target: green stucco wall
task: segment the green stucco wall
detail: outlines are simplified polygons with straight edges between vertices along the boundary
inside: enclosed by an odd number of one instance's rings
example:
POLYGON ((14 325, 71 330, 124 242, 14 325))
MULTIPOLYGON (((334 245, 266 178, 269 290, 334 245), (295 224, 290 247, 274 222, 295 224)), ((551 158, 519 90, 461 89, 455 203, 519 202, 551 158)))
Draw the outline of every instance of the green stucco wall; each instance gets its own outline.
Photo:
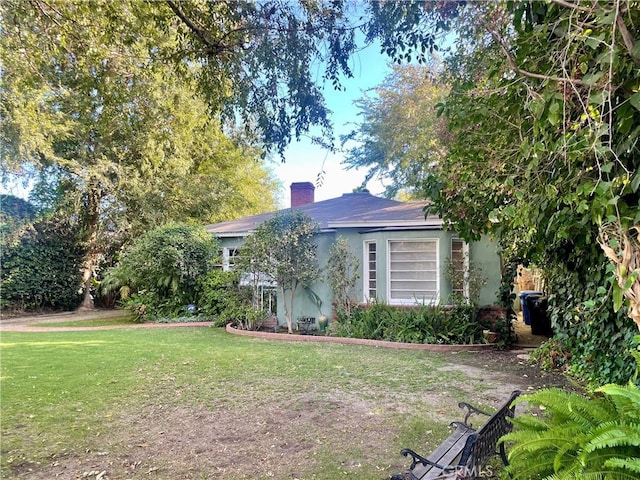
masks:
MULTIPOLYGON (((440 272, 439 285, 439 297, 436 301, 446 303, 451 294, 451 287, 444 275, 443 270, 446 260, 451 254, 451 239, 456 238, 452 232, 437 230, 419 230, 385 231, 361 233, 362 229, 351 228, 341 229, 337 232, 326 232, 318 235, 318 257, 323 277, 310 288, 322 299, 321 312, 305 290, 300 287, 294 300, 293 327, 297 317, 318 317, 323 314, 331 318, 332 308, 332 294, 326 276, 326 264, 331 246, 339 234, 347 239, 350 249, 360 262, 359 273, 360 277, 356 291, 357 301, 364 301, 363 280, 364 245, 366 241, 375 241, 378 246, 377 272, 378 282, 378 299, 387 302, 387 241, 392 240, 436 239, 438 243, 438 267, 440 272)), ((487 281, 480 294, 479 305, 495 304, 500 283, 500 260, 495 243, 487 239, 469 245, 470 261, 478 267, 487 281)), ((242 242, 241 238, 220 238, 221 247, 238 247, 242 242)), ((285 324, 283 299, 279 295, 277 313, 280 324, 285 324)))

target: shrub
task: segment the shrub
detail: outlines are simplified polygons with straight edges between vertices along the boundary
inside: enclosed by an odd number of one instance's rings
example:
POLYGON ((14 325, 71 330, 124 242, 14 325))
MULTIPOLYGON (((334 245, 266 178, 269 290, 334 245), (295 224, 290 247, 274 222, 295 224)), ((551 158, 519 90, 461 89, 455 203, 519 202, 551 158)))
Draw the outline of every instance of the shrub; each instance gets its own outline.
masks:
POLYGON ((617 312, 613 312, 612 289, 603 285, 612 280, 609 272, 612 267, 595 245, 593 251, 587 250, 567 253, 570 265, 549 267, 545 270, 547 275, 547 289, 552 293, 549 297, 549 311, 554 329, 554 339, 561 343, 564 349, 571 354, 568 370, 571 375, 593 386, 609 383, 626 383, 634 371, 634 363, 628 351, 628 347, 637 331, 635 324, 627 317, 624 308, 617 312))
POLYGON ((79 305, 81 298, 78 292, 82 281, 80 270, 83 254, 78 228, 67 221, 50 216, 32 223, 27 220, 12 223, 3 221, 2 240, 0 251, 0 261, 2 265, 0 276, 0 287, 2 292, 1 309, 21 310, 56 309, 71 310, 79 305))
POLYGON ((102 287, 107 291, 119 289, 125 308, 131 309, 139 318, 147 320, 165 316, 177 316, 183 314, 187 304, 197 304, 200 292, 200 278, 213 269, 218 252, 216 240, 201 227, 175 224, 171 224, 156 229, 139 238, 130 248, 126 250, 117 266, 107 271, 102 287))
POLYGON ((345 310, 337 310, 338 322, 333 331, 339 336, 410 343, 469 344, 483 342, 482 326, 475 321, 472 307, 468 305, 459 305, 451 307, 439 306, 418 306, 407 308, 391 306, 380 302, 375 302, 364 306, 358 306, 350 310, 350 314, 345 310))
POLYGON ((634 383, 625 386, 609 384, 596 390, 596 394, 589 397, 556 389, 547 389, 519 398, 517 402, 526 402, 530 405, 544 407, 544 413, 540 416, 529 414, 517 416, 513 421, 514 431, 502 438, 502 442, 512 442, 509 452, 509 466, 504 473, 513 479, 548 478, 613 478, 628 479, 640 477, 640 391, 634 383))
POLYGON ((350 249, 347 241, 344 237, 339 236, 332 245, 327 262, 327 279, 330 287, 333 293, 333 302, 338 309, 349 311, 352 306, 356 304, 354 290, 359 277, 358 270, 360 262, 350 249))
POLYGON ((509 452, 510 463, 504 474, 514 479, 547 478, 582 478, 623 479, 640 478, 640 390, 636 383, 640 369, 640 336, 636 335, 634 339, 635 347, 629 353, 635 360, 636 371, 633 380, 626 385, 608 384, 595 390, 594 394, 587 396, 558 389, 547 389, 520 397, 516 402, 527 402, 528 406, 543 407, 542 415, 530 413, 513 418, 514 430, 502 438, 500 442, 512 442, 509 452))
POLYGON ((241 300, 239 281, 239 273, 231 271, 224 271, 220 269, 215 269, 208 272, 199 279, 198 284, 198 293, 197 304, 199 311, 212 316, 217 316, 235 304, 239 303, 241 300))

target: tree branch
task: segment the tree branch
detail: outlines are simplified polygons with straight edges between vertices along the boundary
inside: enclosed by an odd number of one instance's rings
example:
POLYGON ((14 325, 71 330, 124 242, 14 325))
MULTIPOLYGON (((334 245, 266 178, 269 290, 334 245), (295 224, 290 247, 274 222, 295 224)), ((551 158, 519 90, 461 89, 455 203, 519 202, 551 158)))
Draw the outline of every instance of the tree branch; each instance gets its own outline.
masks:
MULTIPOLYGON (((616 25, 623 39, 625 47, 635 64, 640 64, 640 58, 639 58, 633 54, 633 48, 635 40, 629 31, 621 16, 618 13, 616 16, 616 25)), ((561 6, 572 9, 584 12, 593 12, 602 8, 598 4, 594 3, 592 7, 586 7, 564 0, 551 0, 555 3, 561 6)), ((619 12, 619 1, 616 6, 617 13, 619 12)), ((624 12, 627 9, 623 9, 624 12)))
MULTIPOLYGON (((491 30, 490 33, 494 39, 499 43, 501 49, 505 55, 511 69, 516 73, 525 77, 543 80, 549 80, 561 83, 567 83, 575 85, 586 85, 586 83, 579 79, 567 77, 561 77, 536 73, 525 70, 518 67, 513 57, 501 37, 491 30)), ((611 89, 612 87, 608 85, 607 89, 611 89)))
POLYGON ((633 54, 633 48, 635 41, 633 37, 627 28, 625 23, 621 16, 617 16, 616 26, 617 26, 624 41, 625 47, 635 64, 638 65, 640 62, 640 58, 639 58, 633 54))
POLYGON ((226 51, 232 51, 231 47, 219 43, 215 43, 210 40, 206 31, 198 26, 181 11, 173 0, 166 0, 167 4, 176 15, 196 36, 207 48, 205 53, 216 55, 226 51))
POLYGON ((586 11, 593 11, 593 7, 584 7, 580 5, 572 3, 566 0, 551 0, 555 3, 562 6, 576 10, 588 12, 586 11))

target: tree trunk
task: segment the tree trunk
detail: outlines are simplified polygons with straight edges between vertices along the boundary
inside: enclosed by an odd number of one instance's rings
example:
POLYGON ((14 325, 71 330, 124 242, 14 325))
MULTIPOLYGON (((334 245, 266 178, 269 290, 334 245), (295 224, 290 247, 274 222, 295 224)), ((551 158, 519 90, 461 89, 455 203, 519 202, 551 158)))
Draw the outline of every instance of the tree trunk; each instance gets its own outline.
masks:
POLYGON ((285 317, 289 334, 293 333, 292 326, 292 322, 291 311, 289 305, 285 296, 286 292, 285 287, 281 284, 279 284, 282 298, 285 317))
POLYGON ((91 184, 88 189, 87 194, 87 203, 84 217, 85 241, 86 249, 82 269, 82 277, 83 299, 77 310, 91 310, 95 309, 93 297, 91 292, 92 288, 94 272, 97 265, 99 253, 98 242, 99 214, 99 208, 101 197, 99 189, 96 185, 91 184))

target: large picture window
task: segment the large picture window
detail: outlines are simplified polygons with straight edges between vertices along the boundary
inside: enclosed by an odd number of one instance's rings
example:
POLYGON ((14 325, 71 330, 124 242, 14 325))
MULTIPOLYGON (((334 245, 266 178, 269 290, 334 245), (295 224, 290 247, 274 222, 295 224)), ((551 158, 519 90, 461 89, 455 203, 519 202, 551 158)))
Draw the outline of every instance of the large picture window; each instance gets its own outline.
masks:
POLYGON ((439 291, 438 246, 437 240, 428 240, 415 240, 389 241, 389 302, 395 304, 430 303, 437 302, 439 291))

